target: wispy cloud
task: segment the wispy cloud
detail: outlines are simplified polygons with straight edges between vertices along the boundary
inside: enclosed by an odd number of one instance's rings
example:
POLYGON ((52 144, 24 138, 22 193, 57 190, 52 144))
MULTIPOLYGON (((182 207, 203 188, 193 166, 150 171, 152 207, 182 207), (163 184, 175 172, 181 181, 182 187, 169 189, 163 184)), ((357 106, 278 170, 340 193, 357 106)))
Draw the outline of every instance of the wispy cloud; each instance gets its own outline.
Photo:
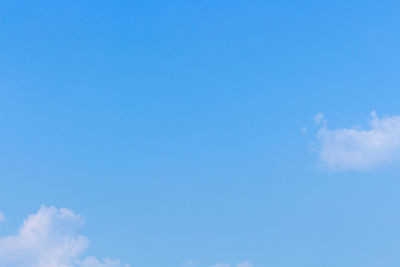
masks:
POLYGON ((86 250, 89 245, 89 240, 85 237, 77 233, 83 223, 83 219, 78 215, 67 209, 59 209, 52 207, 46 207, 42 206, 38 212, 28 217, 15 235, 6 236, 0 239, 0 266, 5 267, 30 266, 41 267, 121 267, 122 265, 119 260, 104 259, 100 260, 94 257, 80 258, 81 254, 86 250))
POLYGON ((400 160, 400 116, 395 116, 379 118, 373 110, 369 123, 369 127, 365 129, 358 127, 346 128, 330 130, 327 126, 327 122, 321 113, 317 114, 315 119, 321 126, 317 134, 319 146, 318 151, 321 162, 330 169, 335 170, 367 170, 382 165, 395 162, 400 160))

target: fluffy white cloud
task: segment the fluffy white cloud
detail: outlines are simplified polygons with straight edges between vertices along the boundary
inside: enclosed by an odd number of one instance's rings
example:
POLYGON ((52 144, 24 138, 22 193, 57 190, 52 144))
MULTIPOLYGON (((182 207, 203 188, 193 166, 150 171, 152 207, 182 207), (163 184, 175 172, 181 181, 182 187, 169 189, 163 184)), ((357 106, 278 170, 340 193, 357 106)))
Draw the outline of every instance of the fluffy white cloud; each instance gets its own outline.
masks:
POLYGON ((89 257, 83 260, 80 259, 80 255, 85 251, 89 244, 88 238, 78 234, 78 230, 83 223, 83 219, 78 215, 67 209, 57 209, 53 207, 46 207, 42 206, 38 212, 28 217, 15 235, 6 236, 0 239, 0 266, 5 267, 121 267, 119 260, 115 260, 105 259, 101 261, 93 257, 89 257))
POLYGON ((331 130, 327 129, 327 123, 323 118, 322 114, 317 114, 315 120, 323 125, 318 132, 317 136, 319 143, 319 148, 318 152, 322 163, 330 169, 339 170, 366 170, 384 164, 400 161, 400 116, 395 116, 383 118, 378 118, 374 110, 371 114, 372 118, 369 122, 369 126, 366 130, 356 127, 331 130))
MULTIPOLYGON (((48 207, 42 206, 37 213, 29 216, 15 234, 0 238, 0 266, 3 267, 124 267, 129 267, 128 263, 124 265, 118 259, 114 260, 107 258, 101 260, 92 256, 84 258, 81 257, 82 253, 86 250, 89 245, 89 240, 85 237, 79 234, 79 229, 83 224, 83 220, 81 216, 68 209, 58 209, 54 207, 48 207)), ((236 264, 236 267, 254 267, 250 262, 245 262, 236 264)), ((188 261, 182 266, 198 266, 197 261, 188 261)), ((231 265, 222 263, 218 263, 212 267, 230 267, 231 265)), ((3 215, 0 211, 0 221, 5 219, 3 215)))

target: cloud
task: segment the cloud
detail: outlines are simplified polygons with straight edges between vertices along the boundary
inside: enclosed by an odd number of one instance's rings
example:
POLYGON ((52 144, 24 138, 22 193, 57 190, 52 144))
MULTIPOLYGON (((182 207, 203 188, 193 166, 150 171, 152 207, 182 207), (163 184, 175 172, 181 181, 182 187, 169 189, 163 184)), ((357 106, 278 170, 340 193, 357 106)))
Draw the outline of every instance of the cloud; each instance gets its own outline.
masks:
POLYGON ((83 224, 83 220, 81 216, 74 213, 68 209, 58 209, 54 207, 48 207, 42 206, 38 212, 28 217, 15 235, 4 236, 0 240, 0 266, 5 267, 106 267, 121 267, 119 260, 115 260, 105 259, 101 261, 94 257, 88 257, 82 260, 80 258, 81 254, 86 250, 89 245, 89 240, 85 237, 78 234, 78 230, 83 224))
POLYGON ((322 164, 333 170, 367 170, 382 165, 395 162, 400 160, 400 116, 396 116, 379 118, 373 110, 369 124, 368 129, 362 129, 358 127, 346 128, 331 130, 327 129, 327 121, 325 121, 321 113, 316 115, 315 120, 322 125, 317 134, 317 138, 319 143, 318 153, 322 164))
MULTIPOLYGON (((54 207, 50 207, 42 206, 36 214, 29 215, 15 234, 6 236, 0 238, 0 266, 3 267, 129 267, 129 264, 122 265, 119 259, 114 260, 107 258, 99 259, 95 257, 91 256, 84 258, 81 257, 84 251, 88 248, 89 244, 88 238, 79 234, 79 230, 84 224, 83 218, 72 211, 68 209, 58 209, 54 207)), ((198 262, 192 260, 184 263, 182 266, 193 267, 198 266, 198 262)), ((236 267, 254 267, 250 262, 245 262, 236 264, 236 267)), ((211 267, 229 267, 232 265, 219 263, 211 267)), ((4 216, 0 210, 0 221, 4 216)))

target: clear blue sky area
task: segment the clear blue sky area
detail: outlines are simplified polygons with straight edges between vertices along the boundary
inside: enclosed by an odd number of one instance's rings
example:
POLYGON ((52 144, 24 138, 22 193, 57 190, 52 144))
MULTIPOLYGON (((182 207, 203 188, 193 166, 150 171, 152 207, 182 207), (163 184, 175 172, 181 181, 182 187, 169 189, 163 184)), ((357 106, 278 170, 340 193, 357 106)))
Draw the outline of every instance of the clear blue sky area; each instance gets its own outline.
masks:
POLYGON ((366 124, 372 109, 383 115, 400 114, 400 1, 394 1, 152 1, 22 1, 1 0, 0 5, 0 208, 8 219, 0 229, 2 235, 14 233, 28 215, 37 212, 41 205, 69 208, 86 219, 82 232, 92 242, 86 254, 119 258, 135 267, 176 267, 191 259, 206 267, 219 262, 234 264, 248 259, 256 267, 352 267, 356 266, 391 267, 400 265, 400 172, 392 168, 363 171, 333 171, 320 166, 318 156, 313 149, 318 128, 313 119, 318 112, 323 112, 332 129, 366 124))

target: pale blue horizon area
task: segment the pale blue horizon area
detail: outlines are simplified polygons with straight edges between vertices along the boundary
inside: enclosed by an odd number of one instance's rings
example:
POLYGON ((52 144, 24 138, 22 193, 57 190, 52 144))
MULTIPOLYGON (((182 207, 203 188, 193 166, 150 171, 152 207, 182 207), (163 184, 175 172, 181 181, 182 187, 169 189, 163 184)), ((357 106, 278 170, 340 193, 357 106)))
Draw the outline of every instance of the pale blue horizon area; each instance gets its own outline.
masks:
POLYGON ((5 1, 0 1, 0 207, 7 219, 0 227, 0 235, 15 233, 27 215, 37 212, 41 205, 69 208, 86 219, 81 232, 92 241, 86 254, 120 259, 134 267, 177 267, 190 260, 198 261, 200 266, 211 266, 219 262, 234 264, 248 260, 256 267, 352 267, 356 266, 383 267, 400 266, 400 220, 399 171, 394 168, 380 168, 368 171, 332 171, 320 166, 318 156, 313 150, 318 128, 313 119, 318 112, 324 113, 331 129, 367 124, 370 112, 374 110, 381 116, 398 115, 400 94, 400 2, 396 1, 119 1, 5 1))

